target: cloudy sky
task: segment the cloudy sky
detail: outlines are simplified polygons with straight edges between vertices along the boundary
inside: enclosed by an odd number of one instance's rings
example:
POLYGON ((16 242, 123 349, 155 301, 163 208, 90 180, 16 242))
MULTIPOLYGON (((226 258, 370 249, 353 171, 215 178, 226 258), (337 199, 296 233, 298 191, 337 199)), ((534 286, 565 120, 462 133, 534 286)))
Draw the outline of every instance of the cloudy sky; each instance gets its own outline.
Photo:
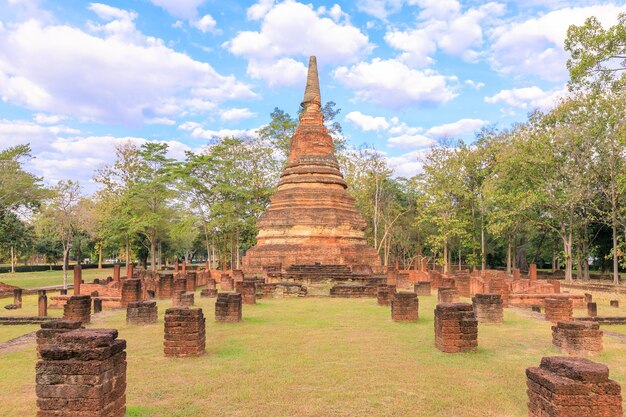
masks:
POLYGON ((248 134, 269 121, 269 115, 275 106, 295 115, 303 94, 308 55, 317 55, 323 101, 334 100, 342 111, 339 119, 352 146, 367 144, 385 153, 398 175, 410 176, 419 170, 419 157, 437 139, 451 137, 472 141, 474 131, 489 123, 504 127, 521 120, 535 107, 547 107, 564 92, 567 75, 563 43, 569 24, 582 24, 587 16, 595 15, 606 25, 615 24, 618 13, 626 11, 626 2, 541 0, 501 1, 414 0, 298 1, 152 0, 109 1, 94 3, 72 0, 0 0, 0 148, 30 142, 35 155, 30 168, 51 183, 63 179, 79 179, 89 191, 92 171, 113 159, 115 144, 123 140, 169 142, 172 155, 181 158, 185 150, 198 149, 217 136, 248 134))

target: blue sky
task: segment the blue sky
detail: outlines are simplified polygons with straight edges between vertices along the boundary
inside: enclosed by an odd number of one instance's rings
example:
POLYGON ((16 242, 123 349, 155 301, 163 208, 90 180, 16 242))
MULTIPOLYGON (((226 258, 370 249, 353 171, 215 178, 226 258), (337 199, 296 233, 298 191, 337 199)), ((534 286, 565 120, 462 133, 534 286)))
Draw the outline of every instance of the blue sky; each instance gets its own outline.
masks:
POLYGON ((504 127, 521 120, 535 107, 547 108, 565 93, 567 55, 563 49, 567 28, 594 14, 607 26, 615 23, 619 12, 626 12, 625 2, 589 1, 539 1, 375 0, 298 2, 294 1, 152 0, 85 2, 70 0, 0 0, 0 148, 30 141, 35 158, 29 166, 50 183, 63 179, 77 179, 91 191, 90 179, 95 169, 114 160, 114 146, 121 141, 168 141, 173 156, 181 158, 186 150, 199 150, 217 135, 249 135, 269 121, 269 115, 276 106, 294 115, 302 98, 308 55, 317 55, 323 101, 333 100, 341 110, 339 118, 351 146, 367 144, 385 153, 397 175, 409 176, 419 171, 419 159, 435 141, 448 137, 471 141, 477 128, 493 124, 504 127))

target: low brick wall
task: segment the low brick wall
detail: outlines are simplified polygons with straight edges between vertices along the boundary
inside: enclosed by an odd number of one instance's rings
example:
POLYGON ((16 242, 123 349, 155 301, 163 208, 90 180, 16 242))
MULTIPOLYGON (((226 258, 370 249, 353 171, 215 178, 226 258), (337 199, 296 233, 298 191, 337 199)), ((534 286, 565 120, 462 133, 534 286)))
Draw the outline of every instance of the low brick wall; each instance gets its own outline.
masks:
POLYGON ((69 297, 65 305, 63 306, 64 310, 63 316, 64 320, 79 321, 84 324, 89 324, 91 317, 91 297, 88 295, 74 295, 69 297))
POLYGON ((603 332, 599 329, 600 324, 594 322, 574 321, 560 321, 554 326, 552 326, 552 341, 553 345, 561 349, 564 353, 576 355, 593 355, 602 351, 603 347, 603 332))
POLYGON ((247 304, 249 305, 256 304, 256 284, 254 280, 243 280, 241 290, 242 300, 243 304, 247 304))
POLYGON ((225 274, 223 274, 220 278, 220 288, 224 291, 233 291, 234 289, 234 281, 229 275, 225 274))
POLYGON ((528 417, 622 417, 622 410, 621 386, 616 382, 608 379, 609 370, 605 365, 593 362, 585 358, 571 357, 543 357, 540 366, 526 369, 528 402, 528 417))
POLYGON ((201 308, 173 307, 166 310, 165 314, 164 335, 164 352, 165 356, 173 356, 177 357, 196 356, 202 355, 205 351, 206 340, 205 325, 205 319, 201 308))
POLYGON ((404 322, 419 321, 419 301, 416 294, 413 292, 394 292, 391 296, 391 316, 393 321, 400 321, 404 322))
POLYGON ((126 408, 126 342, 117 338, 117 329, 78 329, 58 335, 53 346, 42 346, 39 351, 41 357, 36 366, 36 386, 38 417, 74 417, 78 416, 109 417, 124 417, 126 408))
POLYGON ((126 324, 152 324, 158 322, 158 309, 156 301, 138 301, 129 303, 127 307, 126 318, 126 324))
POLYGON ((499 323, 503 322, 503 302, 501 296, 497 294, 477 294, 472 297, 472 302, 474 313, 479 323, 499 323))
POLYGON ((307 295, 307 287, 300 283, 290 282, 276 282, 272 283, 257 283, 257 298, 274 298, 297 297, 303 297, 307 295))
POLYGON ((478 344, 478 322, 475 317, 473 310, 472 304, 458 303, 443 303, 437 305, 435 309, 435 319, 434 323, 435 333, 435 345, 441 351, 447 353, 455 353, 475 351, 478 344))
POLYGON ((241 294, 235 293, 219 293, 215 305, 215 318, 217 322, 240 322, 242 319, 242 299, 241 294))
POLYGON ((129 279, 124 281, 122 285, 121 296, 121 303, 122 307, 125 307, 131 302, 141 301, 142 291, 142 285, 141 280, 137 279, 129 279))
POLYGON ((213 298, 217 297, 218 291, 216 288, 204 288, 206 289, 202 289, 200 293, 200 296, 204 298, 213 298))
POLYGON ((173 291, 174 280, 173 275, 165 274, 159 275, 159 288, 158 295, 159 299, 168 299, 172 297, 173 291))
POLYGON ((377 291, 377 287, 360 284, 337 284, 330 289, 330 297, 349 298, 376 297, 377 291))

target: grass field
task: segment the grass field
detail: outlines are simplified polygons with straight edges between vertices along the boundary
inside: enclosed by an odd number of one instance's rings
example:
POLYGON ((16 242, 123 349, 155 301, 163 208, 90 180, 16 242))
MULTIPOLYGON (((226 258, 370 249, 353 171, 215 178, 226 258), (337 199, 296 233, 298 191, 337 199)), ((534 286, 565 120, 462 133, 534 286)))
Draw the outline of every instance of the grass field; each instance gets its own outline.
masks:
MULTIPOLYGON (((0 282, 11 285, 17 286, 23 288, 34 288, 58 285, 63 285, 63 271, 42 271, 38 272, 34 272, 6 273, 0 274, 0 282)), ((82 272, 83 279, 87 282, 97 278, 105 278, 113 275, 113 267, 106 269, 84 269, 82 272)), ((68 270, 68 285, 73 284, 73 270, 68 270)))
MULTIPOLYGON (((433 314, 436 297, 420 297, 420 322, 403 324, 391 322, 389 308, 378 306, 373 298, 353 300, 322 298, 260 300, 256 306, 244 306, 244 323, 218 324, 214 322, 214 299, 202 299, 196 294, 197 306, 202 307, 207 318, 207 354, 199 358, 165 358, 162 352, 163 314, 170 301, 159 301, 159 324, 144 327, 126 326, 124 310, 106 311, 94 318, 91 327, 116 328, 128 344, 128 383, 127 396, 128 416, 407 416, 473 417, 478 416, 506 417, 527 415, 526 401, 525 368, 538 365, 542 356, 560 354, 551 345, 550 324, 513 311, 505 310, 505 324, 479 326, 479 349, 477 353, 459 354, 443 354, 434 347, 433 314)), ((36 414, 35 382, 35 345, 31 344, 0 354, 0 416, 30 416, 36 414)), ((626 341, 613 337, 605 337, 605 351, 593 359, 609 366, 612 378, 626 387, 626 341)), ((0 341, 7 340, 7 333, 16 331, 0 327, 0 341)), ((35 296, 25 296, 24 307, 35 304, 35 296)))

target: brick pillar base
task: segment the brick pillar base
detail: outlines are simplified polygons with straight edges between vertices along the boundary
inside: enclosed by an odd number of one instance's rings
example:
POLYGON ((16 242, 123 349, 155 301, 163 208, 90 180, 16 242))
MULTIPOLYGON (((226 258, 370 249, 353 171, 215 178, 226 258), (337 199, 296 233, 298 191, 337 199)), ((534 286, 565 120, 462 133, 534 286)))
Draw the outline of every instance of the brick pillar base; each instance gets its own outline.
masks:
POLYGON ((247 304, 249 305, 256 304, 256 284, 254 280, 243 280, 241 290, 242 300, 243 304, 247 304))
POLYGON ((587 305, 587 313, 589 317, 596 317, 597 315, 597 304, 594 302, 588 302, 587 305))
POLYGON ((234 287, 233 279, 228 275, 227 274, 223 274, 220 279, 220 286, 223 291, 233 291, 234 287))
POLYGON ((419 320, 419 301, 416 294, 413 292, 395 292, 391 297, 391 316, 393 321, 415 321, 419 320))
POLYGON ((126 408, 126 399, 125 395, 126 385, 126 341, 117 339, 117 329, 77 329, 57 336, 57 344, 40 349, 41 358, 36 367, 38 417, 68 417, 73 416, 114 417, 124 417, 126 408))
POLYGON ((217 322, 240 322, 242 319, 242 299, 241 294, 235 293, 219 293, 215 305, 215 318, 217 322))
POLYGON ((501 296, 497 294, 476 294, 472 299, 473 310, 477 320, 481 323, 499 323, 503 322, 503 302, 501 296))
POLYGON ((418 282, 414 284, 414 292, 419 296, 430 296, 431 294, 431 282, 418 282))
POLYGON ((121 296, 121 304, 124 308, 131 302, 141 301, 142 295, 142 285, 141 280, 137 279, 129 279, 124 281, 122 285, 121 296))
POLYGON ((385 284, 383 284, 377 287, 377 301, 378 305, 385 306, 386 306, 390 305, 391 301, 391 295, 389 290, 389 286, 385 284))
POLYGON ((79 321, 61 320, 53 320, 41 324, 41 329, 36 332, 38 356, 41 349, 55 346, 57 342, 57 336, 64 333, 81 328, 83 324, 79 321))
POLYGON ((440 287, 438 290, 438 303, 459 303, 459 296, 458 292, 456 288, 446 287, 440 287))
POLYGON ((88 295, 74 295, 69 298, 64 306, 64 312, 63 316, 64 320, 74 320, 82 322, 84 324, 89 324, 91 315, 91 297, 88 295))
POLYGON ((568 321, 572 319, 573 313, 573 303, 571 299, 564 297, 557 298, 545 298, 545 319, 554 323, 561 321, 568 321))
POLYGON ((39 290, 38 293, 38 316, 43 317, 47 316, 47 299, 46 290, 39 290))
POLYGON ((621 386, 616 382, 608 379, 609 371, 605 365, 593 362, 585 358, 569 357, 543 357, 540 366, 526 369, 528 402, 528 417, 622 417, 622 409, 621 386))
POLYGON ((435 330, 435 343, 437 348, 443 352, 448 353, 457 353, 462 352, 475 351, 477 347, 478 329, 478 322, 475 317, 472 305, 463 303, 445 303, 436 305, 434 326, 435 330))
POLYGON ((168 299, 172 297, 173 291, 173 276, 168 274, 164 274, 159 276, 159 288, 158 295, 159 299, 168 299))
POLYGON ((205 351, 206 338, 205 333, 205 319, 201 308, 173 307, 166 310, 165 315, 164 348, 164 352, 165 356, 174 356, 181 357, 202 355, 205 351))
POLYGON ((157 322, 158 318, 158 309, 156 301, 140 301, 128 303, 126 317, 126 324, 152 324, 157 322))
POLYGON ((602 339, 603 333, 599 326, 599 323, 588 322, 584 321, 559 321, 552 329, 553 345, 560 348, 564 353, 573 354, 582 354, 593 355, 603 350, 603 343, 602 339))
POLYGON ((173 297, 172 302, 173 306, 185 307, 189 307, 194 305, 195 297, 193 292, 180 291, 176 291, 173 297))

